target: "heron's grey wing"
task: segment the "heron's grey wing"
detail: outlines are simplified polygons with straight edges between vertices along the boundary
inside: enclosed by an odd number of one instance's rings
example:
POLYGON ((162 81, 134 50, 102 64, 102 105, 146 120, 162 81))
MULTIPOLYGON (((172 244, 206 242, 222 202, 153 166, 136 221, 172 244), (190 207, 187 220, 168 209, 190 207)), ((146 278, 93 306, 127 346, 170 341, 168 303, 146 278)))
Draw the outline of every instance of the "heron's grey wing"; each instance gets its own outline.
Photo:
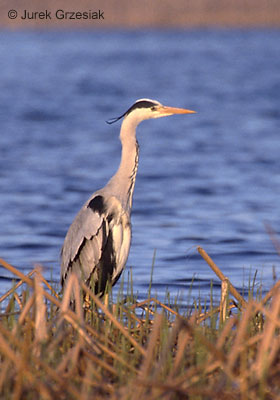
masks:
MULTIPOLYGON (((107 222, 104 214, 99 210, 89 206, 92 202, 87 202, 82 208, 77 215, 70 227, 65 238, 61 253, 61 282, 63 283, 74 261, 78 256, 82 256, 82 271, 74 271, 78 274, 79 278, 83 277, 84 280, 88 279, 93 269, 98 263, 101 257, 108 235, 108 222, 107 222)), ((92 199, 93 200, 101 196, 97 196, 92 199)))
POLYGON ((125 265, 129 252, 131 237, 131 231, 129 214, 124 210, 120 201, 114 196, 107 196, 100 192, 94 195, 83 207, 78 214, 70 227, 65 239, 61 254, 62 258, 61 267, 61 283, 63 285, 69 271, 75 272, 78 278, 87 282, 89 278, 94 283, 99 285, 98 291, 104 291, 109 276, 113 284, 117 281, 125 265))

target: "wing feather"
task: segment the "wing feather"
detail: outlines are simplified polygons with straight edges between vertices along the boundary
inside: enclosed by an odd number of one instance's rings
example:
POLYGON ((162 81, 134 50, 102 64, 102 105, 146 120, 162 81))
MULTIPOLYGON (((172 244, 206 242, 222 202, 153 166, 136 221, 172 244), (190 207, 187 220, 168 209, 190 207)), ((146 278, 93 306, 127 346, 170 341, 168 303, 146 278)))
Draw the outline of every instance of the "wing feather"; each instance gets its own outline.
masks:
POLYGON ((61 281, 63 285, 69 271, 74 271, 80 279, 97 283, 99 278, 102 281, 101 288, 105 287, 105 280, 111 275, 113 284, 116 282, 124 267, 128 256, 130 246, 131 232, 129 217, 123 209, 121 203, 117 198, 112 196, 106 198, 98 192, 90 198, 77 215, 69 229, 65 238, 61 253, 61 281), (102 278, 98 277, 98 268, 101 273, 102 278))
POLYGON ((104 231, 105 216, 93 211, 88 206, 88 201, 82 208, 76 216, 67 233, 64 242, 61 253, 61 281, 63 282, 65 279, 70 267, 78 256, 83 258, 80 261, 83 267, 82 274, 88 276, 90 272, 90 268, 97 263, 101 256, 102 249, 104 245, 104 240, 106 240, 106 236, 103 231, 104 231), (83 252, 81 252, 81 248, 83 248, 83 252))

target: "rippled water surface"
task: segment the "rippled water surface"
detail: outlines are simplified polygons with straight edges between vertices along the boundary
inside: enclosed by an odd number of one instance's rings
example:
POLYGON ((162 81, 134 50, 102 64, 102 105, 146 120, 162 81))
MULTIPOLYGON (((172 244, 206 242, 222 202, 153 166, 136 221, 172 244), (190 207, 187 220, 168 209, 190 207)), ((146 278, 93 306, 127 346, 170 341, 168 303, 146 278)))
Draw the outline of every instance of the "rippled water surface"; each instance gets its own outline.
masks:
MULTIPOLYGON (((132 267, 135 289, 142 298, 147 295, 153 255, 156 248, 153 291, 163 298, 167 287, 173 296, 180 292, 186 298, 194 276, 192 295, 209 296, 210 279, 214 279, 214 289, 219 287, 219 282, 195 249, 200 244, 238 288, 247 285, 249 275, 258 270, 258 280, 267 289, 273 284, 272 267, 280 275, 280 262, 264 226, 266 220, 278 232, 280 220, 280 31, 216 31, 82 32, 2 32, 0 46, 0 120, 1 124, 0 141, 0 256, 27 273, 37 262, 44 266, 46 276, 59 280, 59 253, 67 229, 80 207, 93 191, 104 185, 117 168, 120 156, 119 130, 121 124, 107 125, 104 120, 122 114, 136 99, 144 97, 156 99, 167 105, 189 108, 198 111, 196 115, 171 117, 142 123, 137 132, 140 145, 140 162, 135 191, 132 219, 133 241, 127 267, 132 267)), ((0 293, 4 292, 10 285, 8 272, 0 267, 0 293)))

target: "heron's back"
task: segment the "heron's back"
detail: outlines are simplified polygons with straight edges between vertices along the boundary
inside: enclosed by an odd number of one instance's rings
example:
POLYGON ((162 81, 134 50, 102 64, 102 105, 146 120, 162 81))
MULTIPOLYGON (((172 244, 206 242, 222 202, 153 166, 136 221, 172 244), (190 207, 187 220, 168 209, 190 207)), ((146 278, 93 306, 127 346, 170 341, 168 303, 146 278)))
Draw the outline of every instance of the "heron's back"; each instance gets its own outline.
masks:
POLYGON ((128 257, 131 240, 131 233, 130 216, 123 208, 120 202, 116 197, 112 196, 108 198, 103 194, 97 193, 84 205, 74 220, 67 233, 62 250, 61 256, 61 281, 63 286, 71 272, 76 274, 79 280, 83 281, 89 285, 95 293, 104 293, 108 279, 113 286, 117 281, 124 267, 128 257))

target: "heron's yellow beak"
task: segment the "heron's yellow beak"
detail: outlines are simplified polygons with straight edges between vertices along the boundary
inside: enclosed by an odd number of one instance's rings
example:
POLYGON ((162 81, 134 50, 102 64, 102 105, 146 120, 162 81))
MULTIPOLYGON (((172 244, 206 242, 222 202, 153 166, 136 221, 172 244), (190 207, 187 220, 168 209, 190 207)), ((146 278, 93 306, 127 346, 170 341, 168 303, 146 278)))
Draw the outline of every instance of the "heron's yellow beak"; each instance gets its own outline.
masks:
POLYGON ((158 113, 159 111, 160 116, 166 116, 176 114, 187 114, 196 113, 196 111, 180 108, 171 107, 165 106, 158 106, 157 109, 158 113))

